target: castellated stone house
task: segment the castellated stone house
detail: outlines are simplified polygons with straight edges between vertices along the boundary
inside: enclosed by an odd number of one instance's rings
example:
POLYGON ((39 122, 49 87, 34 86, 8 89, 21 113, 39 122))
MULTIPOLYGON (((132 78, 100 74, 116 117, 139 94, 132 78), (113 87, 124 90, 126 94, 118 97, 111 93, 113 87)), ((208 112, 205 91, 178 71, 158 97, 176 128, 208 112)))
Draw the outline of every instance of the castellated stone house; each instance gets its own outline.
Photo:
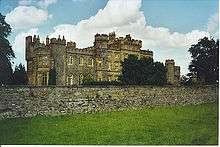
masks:
MULTIPOLYGON (((76 47, 76 42, 66 42, 64 35, 61 40, 61 38, 46 38, 46 43, 41 43, 39 37, 33 36, 26 36, 26 58, 27 64, 28 84, 36 86, 48 85, 49 77, 49 72, 51 69, 55 69, 57 74, 56 77, 56 84, 65 86, 66 85, 78 85, 82 84, 84 79, 93 79, 96 81, 116 81, 121 72, 121 68, 120 63, 131 54, 138 56, 138 58, 146 57, 147 58, 153 58, 153 52, 148 50, 141 50, 142 45, 142 41, 138 40, 132 39, 130 35, 126 35, 125 37, 116 37, 116 34, 114 32, 107 34, 96 34, 95 36, 94 45, 90 47, 80 49, 76 47)), ((180 79, 180 67, 174 65, 174 60, 166 60, 167 75, 167 79, 168 83, 173 84, 178 84, 180 79)))

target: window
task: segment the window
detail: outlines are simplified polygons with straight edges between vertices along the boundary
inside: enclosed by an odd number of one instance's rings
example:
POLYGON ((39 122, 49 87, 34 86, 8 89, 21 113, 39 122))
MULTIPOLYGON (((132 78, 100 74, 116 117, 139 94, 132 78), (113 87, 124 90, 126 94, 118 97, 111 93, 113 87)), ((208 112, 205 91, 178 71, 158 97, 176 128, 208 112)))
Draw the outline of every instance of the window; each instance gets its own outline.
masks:
POLYGON ((102 66, 102 62, 98 60, 97 62, 98 66, 98 68, 101 68, 102 66))
POLYGON ((83 58, 81 56, 79 60, 79 65, 82 66, 83 66, 83 58))
POLYGON ((69 76, 67 78, 67 85, 73 85, 73 75, 69 76))
POLYGON ((47 85, 47 73, 43 73, 42 76, 42 85, 47 85))
POLYGON ((73 57, 71 56, 69 56, 68 63, 68 65, 73 65, 73 57))
POLYGON ((116 53, 115 56, 116 60, 117 59, 120 57, 118 53, 116 53))
POLYGON ((108 63, 108 70, 111 70, 111 63, 108 63))
POLYGON ((102 81, 102 73, 100 72, 98 72, 98 81, 102 81))
POLYGON ((115 65, 115 70, 120 70, 121 68, 121 67, 120 63, 116 62, 115 65))
POLYGON ((84 78, 83 74, 80 74, 79 81, 81 85, 83 82, 83 78, 84 78))
POLYGON ((43 66, 47 66, 48 64, 48 60, 47 56, 44 56, 39 58, 39 63, 43 66))
POLYGON ((93 62, 95 61, 91 58, 89 58, 89 61, 88 66, 93 67, 93 62))
POLYGON ((108 81, 111 81, 111 75, 108 76, 108 81))

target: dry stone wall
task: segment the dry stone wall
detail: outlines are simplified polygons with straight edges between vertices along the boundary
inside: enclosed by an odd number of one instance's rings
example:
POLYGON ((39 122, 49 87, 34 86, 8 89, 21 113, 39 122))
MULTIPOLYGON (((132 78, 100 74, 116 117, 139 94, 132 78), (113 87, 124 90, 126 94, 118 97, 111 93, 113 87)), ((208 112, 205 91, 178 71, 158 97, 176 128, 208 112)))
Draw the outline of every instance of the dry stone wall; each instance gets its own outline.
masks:
POLYGON ((0 119, 19 117, 30 117, 38 115, 59 115, 79 113, 93 112, 100 111, 110 111, 121 110, 125 108, 140 108, 159 106, 198 104, 217 101, 218 97, 218 87, 213 86, 193 87, 162 87, 140 86, 131 86, 127 87, 16 87, 0 88, 0 119))

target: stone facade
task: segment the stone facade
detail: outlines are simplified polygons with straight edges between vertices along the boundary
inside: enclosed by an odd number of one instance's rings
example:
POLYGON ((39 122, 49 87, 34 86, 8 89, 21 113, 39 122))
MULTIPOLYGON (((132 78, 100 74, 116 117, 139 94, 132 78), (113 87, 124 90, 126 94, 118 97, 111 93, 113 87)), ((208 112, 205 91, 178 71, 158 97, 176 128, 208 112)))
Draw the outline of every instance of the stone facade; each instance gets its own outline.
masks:
POLYGON ((60 86, 48 87, 41 86, 37 87, 0 88, 0 119, 10 118, 17 117, 30 117, 38 115, 59 115, 79 113, 93 112, 100 111, 113 111, 122 110, 125 108, 142 108, 158 106, 186 105, 191 104, 195 105, 197 104, 214 102, 218 100, 218 87, 213 86, 193 87, 162 87, 140 86, 114 87, 116 86, 102 87, 58 87, 60 86))
MULTIPOLYGON (((90 79, 97 81, 115 81, 118 77, 121 72, 120 62, 127 58, 130 53, 137 56, 140 58, 144 57, 149 58, 153 58, 153 52, 148 50, 141 50, 142 44, 141 40, 133 40, 129 34, 124 37, 119 37, 117 38, 114 32, 107 34, 96 34, 94 44, 93 46, 81 49, 77 48, 75 42, 66 42, 65 38, 46 38, 46 44, 40 42, 39 36, 34 35, 34 37, 30 36, 26 37, 26 55, 27 67, 28 81, 29 85, 39 86, 44 85, 48 85, 49 73, 50 69, 55 69, 57 74, 56 79, 56 84, 64 86, 67 85, 78 85, 82 84, 83 80, 90 79)), ((174 76, 172 72, 167 72, 169 78, 173 76, 172 80, 176 80, 176 82, 172 82, 172 84, 178 84, 179 74, 175 74, 174 76)), ((168 69, 174 67, 168 66, 168 69)), ((180 69, 175 69, 176 72, 180 69)), ((172 69, 167 71, 174 70, 172 69)))
POLYGON ((167 71, 166 73, 167 83, 173 85, 179 85, 180 83, 180 66, 175 66, 175 63, 173 59, 169 59, 165 61, 166 71, 167 71))

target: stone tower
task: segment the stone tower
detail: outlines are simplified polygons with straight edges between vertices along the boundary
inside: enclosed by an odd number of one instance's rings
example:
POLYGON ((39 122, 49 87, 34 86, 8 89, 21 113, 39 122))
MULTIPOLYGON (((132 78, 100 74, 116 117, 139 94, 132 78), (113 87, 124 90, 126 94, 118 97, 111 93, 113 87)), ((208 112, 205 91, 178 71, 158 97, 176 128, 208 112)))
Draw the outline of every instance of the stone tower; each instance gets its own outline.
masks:
POLYGON ((54 66, 53 68, 55 69, 56 73, 56 83, 59 85, 66 85, 66 80, 65 76, 66 70, 66 41, 64 37, 64 35, 62 39, 61 39, 59 35, 58 39, 56 38, 51 38, 50 41, 49 47, 51 50, 51 55, 53 59, 54 66))
POLYGON ((166 75, 167 83, 173 85, 179 85, 180 83, 180 68, 179 66, 175 66, 175 63, 173 59, 168 59, 165 61, 166 71, 166 75))
POLYGON ((97 65, 95 71, 96 69, 96 74, 95 76, 97 80, 98 78, 98 81, 106 81, 108 80, 107 76, 108 76, 107 70, 108 66, 108 58, 107 60, 108 52, 108 46, 109 36, 106 34, 98 34, 98 32, 95 36, 94 47, 96 51, 96 56, 95 54, 97 65))

